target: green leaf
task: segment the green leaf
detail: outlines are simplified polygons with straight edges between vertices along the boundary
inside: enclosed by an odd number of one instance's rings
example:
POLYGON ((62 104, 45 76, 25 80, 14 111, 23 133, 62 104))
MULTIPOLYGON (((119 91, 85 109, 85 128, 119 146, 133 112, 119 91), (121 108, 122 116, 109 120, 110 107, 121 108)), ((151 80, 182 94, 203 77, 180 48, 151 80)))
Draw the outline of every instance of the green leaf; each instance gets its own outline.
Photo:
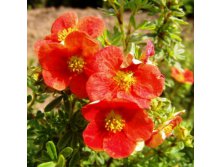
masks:
POLYGON ((66 160, 65 159, 63 155, 59 155, 59 157, 56 167, 65 167, 66 160))
POLYGON ((131 15, 130 20, 130 22, 135 29, 136 25, 136 24, 134 15, 131 15))
POLYGON ((80 156, 79 152, 76 151, 78 150, 74 150, 74 153, 73 151, 72 157, 69 163, 69 167, 73 167, 79 165, 80 161, 80 156))
POLYGON ((156 29, 156 25, 154 23, 147 21, 145 21, 141 23, 136 27, 136 29, 147 30, 152 30, 156 29))
POLYGON ((64 96, 60 96, 56 98, 47 105, 44 110, 46 112, 50 111, 58 105, 61 101, 63 97, 64 96))
POLYGON ((171 38, 180 42, 182 41, 182 38, 175 34, 170 33, 169 35, 171 38))
POLYGON ((57 160, 57 153, 56 148, 53 142, 52 141, 48 141, 46 144, 46 146, 47 152, 52 160, 57 160))
POLYGON ((184 147, 184 143, 181 141, 177 142, 176 144, 178 148, 178 149, 182 150, 184 147))
POLYGON ((181 19, 179 19, 176 17, 171 16, 170 19, 173 21, 183 25, 188 25, 188 23, 181 19))
POLYGON ((61 154, 66 158, 67 158, 72 154, 73 150, 71 147, 67 147, 63 149, 60 153, 61 154))
POLYGON ((73 133, 71 131, 67 131, 59 140, 57 144, 58 149, 61 150, 69 144, 71 140, 72 136, 69 134, 73 133))
POLYGON ((38 165, 37 167, 55 167, 57 165, 55 163, 51 161, 52 162, 48 162, 44 163, 38 165))
POLYGON ((32 98, 31 94, 30 96, 29 94, 27 97, 27 103, 31 102, 32 98))
POLYGON ((96 156, 96 160, 99 164, 103 165, 105 162, 104 158, 99 156, 96 156))
POLYGON ((185 16, 185 12, 181 11, 174 11, 173 10, 172 15, 179 17, 181 17, 185 16))

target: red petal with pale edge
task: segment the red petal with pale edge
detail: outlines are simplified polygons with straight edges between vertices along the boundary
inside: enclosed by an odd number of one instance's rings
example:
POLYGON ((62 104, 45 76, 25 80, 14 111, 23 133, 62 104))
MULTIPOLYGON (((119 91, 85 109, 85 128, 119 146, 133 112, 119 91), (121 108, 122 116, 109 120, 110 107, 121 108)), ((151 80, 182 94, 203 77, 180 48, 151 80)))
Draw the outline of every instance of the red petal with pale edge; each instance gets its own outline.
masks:
POLYGON ((56 34, 60 31, 64 29, 72 27, 73 29, 76 25, 78 20, 77 16, 75 12, 68 12, 66 13, 65 13, 58 18, 57 18, 53 24, 51 29, 51 33, 55 33, 56 34))
POLYGON ((95 122, 90 122, 87 126, 83 133, 83 138, 86 145, 91 148, 98 151, 102 151, 103 149, 103 140, 107 133, 105 129, 102 129, 102 127, 97 125, 95 122))
MULTIPOLYGON (((152 120, 148 117, 147 113, 144 112, 146 111, 139 109, 135 110, 137 111, 130 111, 132 112, 136 112, 131 120, 127 121, 126 126, 125 124, 124 131, 125 133, 131 140, 138 141, 148 140, 151 137, 154 126, 154 124, 152 120)), ((129 111, 128 113, 124 113, 126 114, 130 114, 129 111)))
POLYGON ((148 109, 150 105, 150 100, 148 99, 143 98, 139 97, 136 95, 135 94, 133 95, 129 92, 125 92, 121 91, 117 93, 117 98, 120 98, 125 99, 132 102, 136 103, 139 107, 148 109))
POLYGON ((115 71, 119 69, 123 61, 123 54, 121 50, 117 47, 113 46, 109 46, 97 52, 94 58, 94 63, 90 64, 89 67, 95 72, 105 72, 110 73, 115 71))
POLYGON ((90 100, 92 101, 106 99, 111 99, 116 96, 116 87, 114 82, 112 78, 113 76, 113 74, 105 73, 96 73, 90 76, 86 86, 86 89, 90 100))
POLYGON ((69 58, 70 54, 66 48, 62 45, 58 43, 53 42, 51 43, 43 42, 41 46, 38 51, 38 55, 39 61, 43 69, 50 71, 61 71, 66 72, 68 67, 67 63, 69 58))
POLYGON ((61 71, 48 71, 43 69, 42 72, 43 77, 45 84, 52 88, 53 88, 60 91, 66 89, 66 87, 68 87, 70 81, 70 77, 67 72, 61 71))
POLYGON ((87 96, 86 88, 86 84, 88 77, 83 73, 78 75, 77 74, 72 76, 72 78, 70 84, 70 89, 72 92, 73 93, 80 98, 86 98, 87 96))
POLYGON ((130 155, 131 155, 135 148, 136 144, 136 142, 131 140, 122 132, 117 132, 119 133, 109 133, 109 135, 108 136, 104 138, 103 144, 103 148, 108 154, 110 156, 114 158, 124 158, 129 156, 130 155))
POLYGON ((65 44, 68 49, 74 54, 76 54, 87 57, 87 56, 91 56, 95 54, 99 49, 99 45, 98 42, 93 39, 89 36, 83 32, 77 31, 75 31, 71 33, 65 38, 65 44))
POLYGON ((86 32, 89 35, 94 38, 99 37, 97 36, 101 35, 104 29, 104 21, 101 19, 97 17, 91 16, 87 16, 89 17, 85 17, 79 20, 78 27, 79 30, 82 31, 86 32))
POLYGON ((137 82, 132 87, 133 92, 138 96, 141 96, 139 97, 150 99, 160 96, 163 90, 164 82, 165 80, 163 76, 157 67, 152 65, 146 64, 140 64, 134 74, 135 77, 137 82))

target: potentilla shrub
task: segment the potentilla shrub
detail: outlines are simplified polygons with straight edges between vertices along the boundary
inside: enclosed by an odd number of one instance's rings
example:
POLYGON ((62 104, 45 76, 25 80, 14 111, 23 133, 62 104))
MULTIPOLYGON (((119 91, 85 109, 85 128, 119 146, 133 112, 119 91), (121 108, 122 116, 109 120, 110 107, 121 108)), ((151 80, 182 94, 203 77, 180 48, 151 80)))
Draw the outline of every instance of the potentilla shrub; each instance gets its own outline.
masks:
POLYGON ((118 0, 107 0, 109 9, 102 9, 108 14, 115 17, 116 24, 113 30, 107 30, 104 19, 93 16, 79 18, 74 10, 63 14, 54 21, 51 28, 51 34, 45 34, 45 38, 37 40, 34 48, 40 66, 28 68, 28 86, 32 92, 28 97, 28 166, 49 167, 104 166, 193 166, 193 148, 191 130, 192 126, 188 108, 183 108, 180 104, 177 110, 170 101, 175 94, 172 90, 175 84, 191 88, 193 84, 193 73, 178 62, 186 57, 181 53, 182 46, 181 29, 180 25, 187 23, 181 19, 185 14, 180 7, 181 2, 176 0, 149 1, 145 0, 128 1, 118 0), (140 23, 136 23, 136 15, 144 10, 155 17, 152 21, 144 20, 140 23), (130 17, 127 23, 124 18, 124 10, 130 11, 130 17), (36 103, 48 103, 43 109, 36 103))

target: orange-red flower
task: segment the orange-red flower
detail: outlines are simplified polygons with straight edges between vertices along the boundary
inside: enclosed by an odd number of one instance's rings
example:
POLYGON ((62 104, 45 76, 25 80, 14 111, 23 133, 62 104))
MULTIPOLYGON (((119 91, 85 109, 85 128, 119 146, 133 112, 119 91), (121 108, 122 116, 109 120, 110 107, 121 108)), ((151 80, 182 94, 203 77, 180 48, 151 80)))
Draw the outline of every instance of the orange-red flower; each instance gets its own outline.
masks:
POLYGON ((90 36, 91 38, 95 38, 102 34, 103 31, 105 26, 104 25, 104 21, 101 19, 97 17, 91 16, 87 16, 83 18, 81 18, 78 22, 78 18, 76 13, 74 12, 68 12, 66 13, 65 13, 55 20, 51 28, 51 34, 47 36, 46 36, 44 40, 38 40, 35 44, 34 49, 37 56, 38 54, 39 48, 46 43, 52 43, 56 42, 66 45, 66 37, 71 33, 75 31, 78 31, 83 32, 90 36))
POLYGON ((148 64, 134 64, 132 63, 129 67, 125 68, 121 68, 123 61, 123 55, 120 49, 114 46, 110 46, 101 50, 96 54, 95 59, 93 64, 91 64, 91 70, 95 73, 89 77, 86 88, 90 99, 92 101, 103 99, 122 98, 137 103, 140 107, 145 108, 149 108, 150 99, 160 96, 163 90, 164 82, 164 77, 156 66, 148 64))
POLYGON ((60 91, 66 89, 69 85, 71 91, 79 97, 84 98, 82 97, 87 97, 86 88, 85 89, 86 82, 88 78, 89 73, 87 69, 89 63, 91 63, 91 59, 93 59, 93 55, 98 51, 99 47, 98 43, 85 33, 84 32, 74 31, 68 35, 65 39, 66 46, 56 42, 42 42, 41 46, 39 47, 38 54, 39 61, 42 67, 42 74, 46 85, 60 91))
POLYGON ((154 126, 153 121, 149 118, 147 114, 143 109, 139 108, 137 104, 128 101, 117 99, 113 99, 111 102, 106 100, 102 101, 94 102, 83 107, 82 112, 85 118, 89 123, 83 133, 83 138, 86 145, 91 148, 98 151, 104 151, 108 153, 110 157, 117 158, 123 158, 128 156, 134 151, 136 146, 138 142, 149 139, 151 135, 154 126))
POLYGON ((153 148, 157 147, 163 143, 165 139, 172 135, 173 131, 174 128, 181 123, 182 119, 179 115, 175 115, 175 117, 165 123, 164 126, 160 127, 156 130, 154 130, 152 135, 150 139, 145 142, 145 144, 149 147, 153 148))
POLYGON ((104 29, 104 21, 101 19, 97 17, 91 16, 87 16, 83 18, 81 18, 78 22, 78 18, 76 13, 74 12, 68 12, 66 13, 65 13, 55 20, 55 21, 52 25, 51 30, 51 34, 44 39, 59 42, 65 41, 65 39, 67 36, 69 34, 74 31, 82 31, 86 33, 93 38, 100 36, 104 29))
POLYGON ((188 83, 193 84, 194 80, 193 76, 193 72, 187 69, 183 70, 183 71, 176 68, 177 67, 172 67, 171 70, 171 76, 177 81, 181 83, 188 83))

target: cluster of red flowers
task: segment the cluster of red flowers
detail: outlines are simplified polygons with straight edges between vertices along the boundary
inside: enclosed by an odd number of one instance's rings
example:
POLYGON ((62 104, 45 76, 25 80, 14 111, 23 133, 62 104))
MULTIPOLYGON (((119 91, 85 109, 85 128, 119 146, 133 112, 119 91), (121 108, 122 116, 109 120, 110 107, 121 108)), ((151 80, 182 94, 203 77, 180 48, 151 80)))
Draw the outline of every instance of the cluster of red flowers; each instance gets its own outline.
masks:
POLYGON ((83 133, 83 138, 86 145, 92 149, 104 151, 114 158, 121 158, 126 157, 133 153, 138 143, 146 141, 146 146, 151 146, 155 137, 154 124, 152 120, 144 109, 149 109, 151 100, 161 95, 164 85, 164 78, 157 66, 148 64, 148 57, 154 55, 154 47, 151 41, 148 41, 145 55, 140 61, 136 60, 132 57, 130 61, 126 62, 121 49, 115 46, 108 46, 102 49, 96 39, 104 31, 104 23, 102 19, 95 17, 86 17, 78 21, 77 16, 74 12, 68 12, 61 16, 53 23, 50 35, 46 36, 44 40, 36 41, 35 51, 38 56, 39 62, 42 68, 42 75, 46 85, 54 89, 61 91, 69 88, 74 94, 80 98, 89 98, 92 103, 83 107, 82 112, 84 118, 90 122, 83 133))

